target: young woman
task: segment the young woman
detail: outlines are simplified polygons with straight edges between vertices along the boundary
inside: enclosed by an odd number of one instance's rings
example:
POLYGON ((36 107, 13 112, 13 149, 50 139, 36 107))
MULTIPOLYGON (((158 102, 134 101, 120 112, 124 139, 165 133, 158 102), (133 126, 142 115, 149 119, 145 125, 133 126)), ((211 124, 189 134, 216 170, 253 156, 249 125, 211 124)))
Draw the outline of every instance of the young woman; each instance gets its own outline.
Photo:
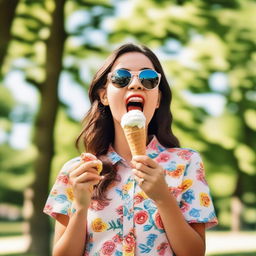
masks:
POLYGON ((156 255, 199 256, 205 254, 205 228, 215 225, 217 221, 209 191, 205 178, 203 165, 199 154, 191 149, 179 148, 179 142, 171 131, 172 116, 170 111, 171 91, 159 61, 153 52, 146 47, 132 44, 125 44, 112 53, 103 66, 96 74, 90 86, 89 93, 90 100, 92 105, 85 118, 83 129, 76 143, 83 142, 86 152, 90 153, 87 157, 90 161, 85 161, 80 157, 71 160, 65 164, 60 172, 48 198, 44 211, 56 219, 53 253, 54 256, 111 255, 117 256, 148 255, 156 255), (147 146, 146 155, 132 156, 120 123, 123 115, 132 109, 142 110, 146 118, 147 146), (97 167, 103 162, 103 170, 100 176, 97 167))

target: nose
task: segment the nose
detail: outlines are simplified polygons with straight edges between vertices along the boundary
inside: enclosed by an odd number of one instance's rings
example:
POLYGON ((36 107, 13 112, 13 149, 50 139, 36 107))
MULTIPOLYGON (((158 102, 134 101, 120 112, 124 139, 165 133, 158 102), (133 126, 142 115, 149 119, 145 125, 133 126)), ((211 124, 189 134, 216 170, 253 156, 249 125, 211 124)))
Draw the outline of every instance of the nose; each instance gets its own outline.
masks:
POLYGON ((139 76, 134 75, 132 78, 132 79, 129 85, 128 84, 128 89, 133 90, 131 89, 136 90, 142 90, 143 88, 143 87, 138 77, 139 76))

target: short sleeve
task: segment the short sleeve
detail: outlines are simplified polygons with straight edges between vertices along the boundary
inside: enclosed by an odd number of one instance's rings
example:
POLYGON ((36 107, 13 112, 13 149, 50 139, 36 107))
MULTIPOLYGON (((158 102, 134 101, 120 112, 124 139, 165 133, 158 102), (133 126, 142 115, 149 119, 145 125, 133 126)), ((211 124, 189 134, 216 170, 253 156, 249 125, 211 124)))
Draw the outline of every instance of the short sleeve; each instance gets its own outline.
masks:
POLYGON ((59 173, 53 186, 47 199, 43 212, 49 215, 54 218, 56 218, 58 213, 59 214, 70 215, 71 213, 73 198, 73 191, 71 185, 69 181, 69 171, 72 166, 81 159, 77 157, 69 161, 65 164, 64 165, 59 173))
POLYGON ((191 160, 185 170, 182 183, 182 192, 181 196, 180 207, 186 220, 190 223, 205 223, 207 228, 213 227, 218 223, 212 199, 210 193, 209 187, 205 178, 205 172, 202 160, 198 152, 194 151, 191 157, 191 160))

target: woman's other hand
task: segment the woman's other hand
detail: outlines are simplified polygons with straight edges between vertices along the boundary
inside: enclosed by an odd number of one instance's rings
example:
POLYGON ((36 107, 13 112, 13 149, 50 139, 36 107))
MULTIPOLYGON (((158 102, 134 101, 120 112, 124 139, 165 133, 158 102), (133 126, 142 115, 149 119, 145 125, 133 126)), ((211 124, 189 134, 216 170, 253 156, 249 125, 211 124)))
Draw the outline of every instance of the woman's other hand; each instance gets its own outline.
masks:
POLYGON ((152 159, 147 156, 143 155, 133 156, 131 163, 133 168, 133 172, 135 176, 136 181, 140 184, 139 185, 147 195, 150 198, 156 202, 161 201, 163 197, 169 194, 168 186, 165 180, 165 178, 164 169, 156 162, 152 159))
POLYGON ((92 155, 88 153, 83 153, 80 162, 75 164, 72 169, 71 169, 69 174, 70 180, 71 185, 73 189, 75 208, 87 208, 89 207, 93 190, 93 185, 99 184, 100 179, 101 181, 103 177, 99 175, 100 171, 102 168, 102 162, 99 160, 94 156, 94 158, 89 158, 92 155), (86 157, 85 159, 85 155, 89 155, 87 159, 86 157))

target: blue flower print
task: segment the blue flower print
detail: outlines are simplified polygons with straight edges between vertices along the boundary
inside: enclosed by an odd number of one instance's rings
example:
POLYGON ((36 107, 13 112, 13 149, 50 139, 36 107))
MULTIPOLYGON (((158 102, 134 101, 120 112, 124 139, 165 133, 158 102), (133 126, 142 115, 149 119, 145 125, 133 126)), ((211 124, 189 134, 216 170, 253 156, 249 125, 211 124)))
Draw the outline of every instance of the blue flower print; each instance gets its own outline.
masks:
POLYGON ((110 152, 108 155, 108 156, 114 164, 115 163, 116 163, 121 160, 121 158, 118 154, 114 152, 110 152))
POLYGON ((198 209, 193 208, 189 211, 189 215, 196 218, 200 217, 200 210, 198 209))
POLYGON ((61 195, 57 195, 55 199, 57 201, 60 203, 65 203, 67 200, 67 196, 63 194, 59 194, 61 195))
POLYGON ((147 245, 151 247, 155 246, 154 245, 155 240, 157 237, 157 235, 153 234, 151 234, 147 236, 147 245))
POLYGON ((185 192, 182 196, 182 199, 186 202, 190 204, 193 202, 191 201, 195 199, 194 191, 191 189, 189 189, 189 190, 185 192))
POLYGON ((165 169, 168 171, 172 171, 176 170, 176 162, 172 162, 168 164, 165 169))

